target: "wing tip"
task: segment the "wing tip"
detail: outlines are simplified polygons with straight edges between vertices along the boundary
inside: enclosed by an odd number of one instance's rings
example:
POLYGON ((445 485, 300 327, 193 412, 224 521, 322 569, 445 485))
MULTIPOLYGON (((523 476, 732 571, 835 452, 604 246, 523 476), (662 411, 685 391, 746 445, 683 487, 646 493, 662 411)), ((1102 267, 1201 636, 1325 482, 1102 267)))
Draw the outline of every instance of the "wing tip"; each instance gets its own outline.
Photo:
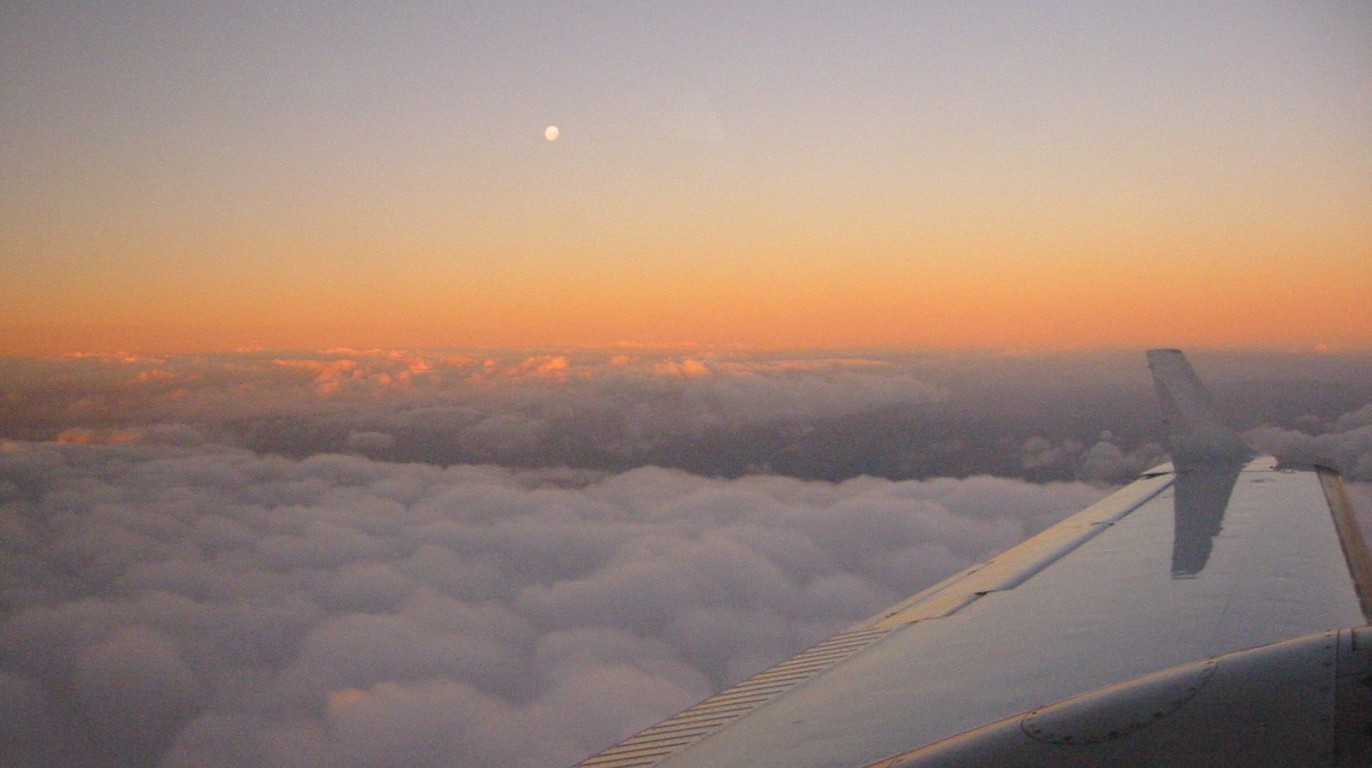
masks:
POLYGON ((1181 350, 1173 348, 1157 348, 1146 351, 1146 357, 1169 430, 1173 459, 1179 470, 1201 465, 1244 463, 1257 455, 1221 418, 1209 392, 1181 350))

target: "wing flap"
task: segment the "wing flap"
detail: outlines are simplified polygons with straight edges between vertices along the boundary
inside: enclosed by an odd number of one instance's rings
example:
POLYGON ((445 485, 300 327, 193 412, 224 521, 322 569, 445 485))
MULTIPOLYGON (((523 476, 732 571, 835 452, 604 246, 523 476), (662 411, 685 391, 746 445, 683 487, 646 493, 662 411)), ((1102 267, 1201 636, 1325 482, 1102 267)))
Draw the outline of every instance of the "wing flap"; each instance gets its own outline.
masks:
POLYGON ((1315 467, 1331 511, 1333 519, 1343 550, 1346 563, 1366 621, 1372 622, 1372 559, 1342 478, 1338 472, 1328 467, 1315 467))

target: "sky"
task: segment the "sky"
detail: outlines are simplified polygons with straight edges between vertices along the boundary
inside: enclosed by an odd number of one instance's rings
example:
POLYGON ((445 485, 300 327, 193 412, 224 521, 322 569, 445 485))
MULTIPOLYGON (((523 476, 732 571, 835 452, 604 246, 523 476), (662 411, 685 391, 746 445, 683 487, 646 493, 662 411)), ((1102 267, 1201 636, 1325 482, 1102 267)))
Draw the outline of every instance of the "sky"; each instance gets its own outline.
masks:
MULTIPOLYGON (((0 358, 0 735, 0 764, 17 768, 335 768, 562 768, 1040 531, 1166 458, 1166 432, 1141 353, 889 353, 864 357, 639 349, 481 355, 361 350, 0 358)), ((1190 356, 1222 413, 1252 446, 1299 461, 1321 461, 1342 468, 1365 530, 1372 530, 1372 354, 1200 351, 1190 356)))
POLYGON ((1156 346, 1368 349, 1372 335, 1372 11, 1366 3, 862 3, 854 4, 478 3, 23 3, 0 6, 0 355, 277 349, 581 346, 695 343, 758 349, 1046 349, 1156 346))
POLYGON ((1366 3, 650 3, 0 3, 0 723, 0 765, 105 768, 400 766, 544 768, 567 765, 1044 528, 1167 457, 1166 438, 1140 349, 1185 346, 1235 428, 1257 449, 1342 468, 1366 527, 1372 518, 1372 15, 1366 3))

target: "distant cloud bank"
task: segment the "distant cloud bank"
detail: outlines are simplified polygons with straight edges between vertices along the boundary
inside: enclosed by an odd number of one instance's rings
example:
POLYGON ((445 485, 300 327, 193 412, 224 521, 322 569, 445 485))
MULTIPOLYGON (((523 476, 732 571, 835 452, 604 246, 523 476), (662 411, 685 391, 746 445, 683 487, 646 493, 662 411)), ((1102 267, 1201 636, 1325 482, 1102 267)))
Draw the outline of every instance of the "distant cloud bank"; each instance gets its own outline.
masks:
MULTIPOLYGON (((1043 481, 1122 482, 1164 456, 1164 431, 1140 354, 1026 355, 871 355, 826 358, 631 349, 527 352, 426 352, 334 350, 322 353, 249 352, 214 356, 0 359, 0 439, 226 445, 300 458, 323 452, 348 453, 381 460, 445 465, 483 463, 525 467, 561 466, 614 471, 653 464, 727 478, 760 472, 838 481, 863 474, 898 479, 987 473, 1043 481)), ((1282 449, 1306 449, 1306 435, 1355 478, 1372 479, 1372 467, 1359 461, 1367 451, 1365 408, 1372 400, 1372 360, 1370 356, 1218 354, 1196 360, 1241 428, 1282 449)))

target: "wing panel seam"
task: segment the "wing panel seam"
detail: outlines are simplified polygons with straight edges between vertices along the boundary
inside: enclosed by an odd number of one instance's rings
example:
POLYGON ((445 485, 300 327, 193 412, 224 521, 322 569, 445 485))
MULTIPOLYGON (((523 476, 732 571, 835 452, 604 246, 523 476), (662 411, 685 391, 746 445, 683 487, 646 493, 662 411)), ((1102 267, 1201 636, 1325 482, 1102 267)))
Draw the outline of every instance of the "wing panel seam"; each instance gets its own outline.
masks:
POLYGON ((861 625, 825 640, 805 651, 751 677, 713 696, 578 763, 574 768, 628 768, 622 760, 648 760, 630 763, 635 766, 657 765, 679 751, 726 728, 749 713, 859 653, 889 634, 889 630, 880 630, 861 625))

